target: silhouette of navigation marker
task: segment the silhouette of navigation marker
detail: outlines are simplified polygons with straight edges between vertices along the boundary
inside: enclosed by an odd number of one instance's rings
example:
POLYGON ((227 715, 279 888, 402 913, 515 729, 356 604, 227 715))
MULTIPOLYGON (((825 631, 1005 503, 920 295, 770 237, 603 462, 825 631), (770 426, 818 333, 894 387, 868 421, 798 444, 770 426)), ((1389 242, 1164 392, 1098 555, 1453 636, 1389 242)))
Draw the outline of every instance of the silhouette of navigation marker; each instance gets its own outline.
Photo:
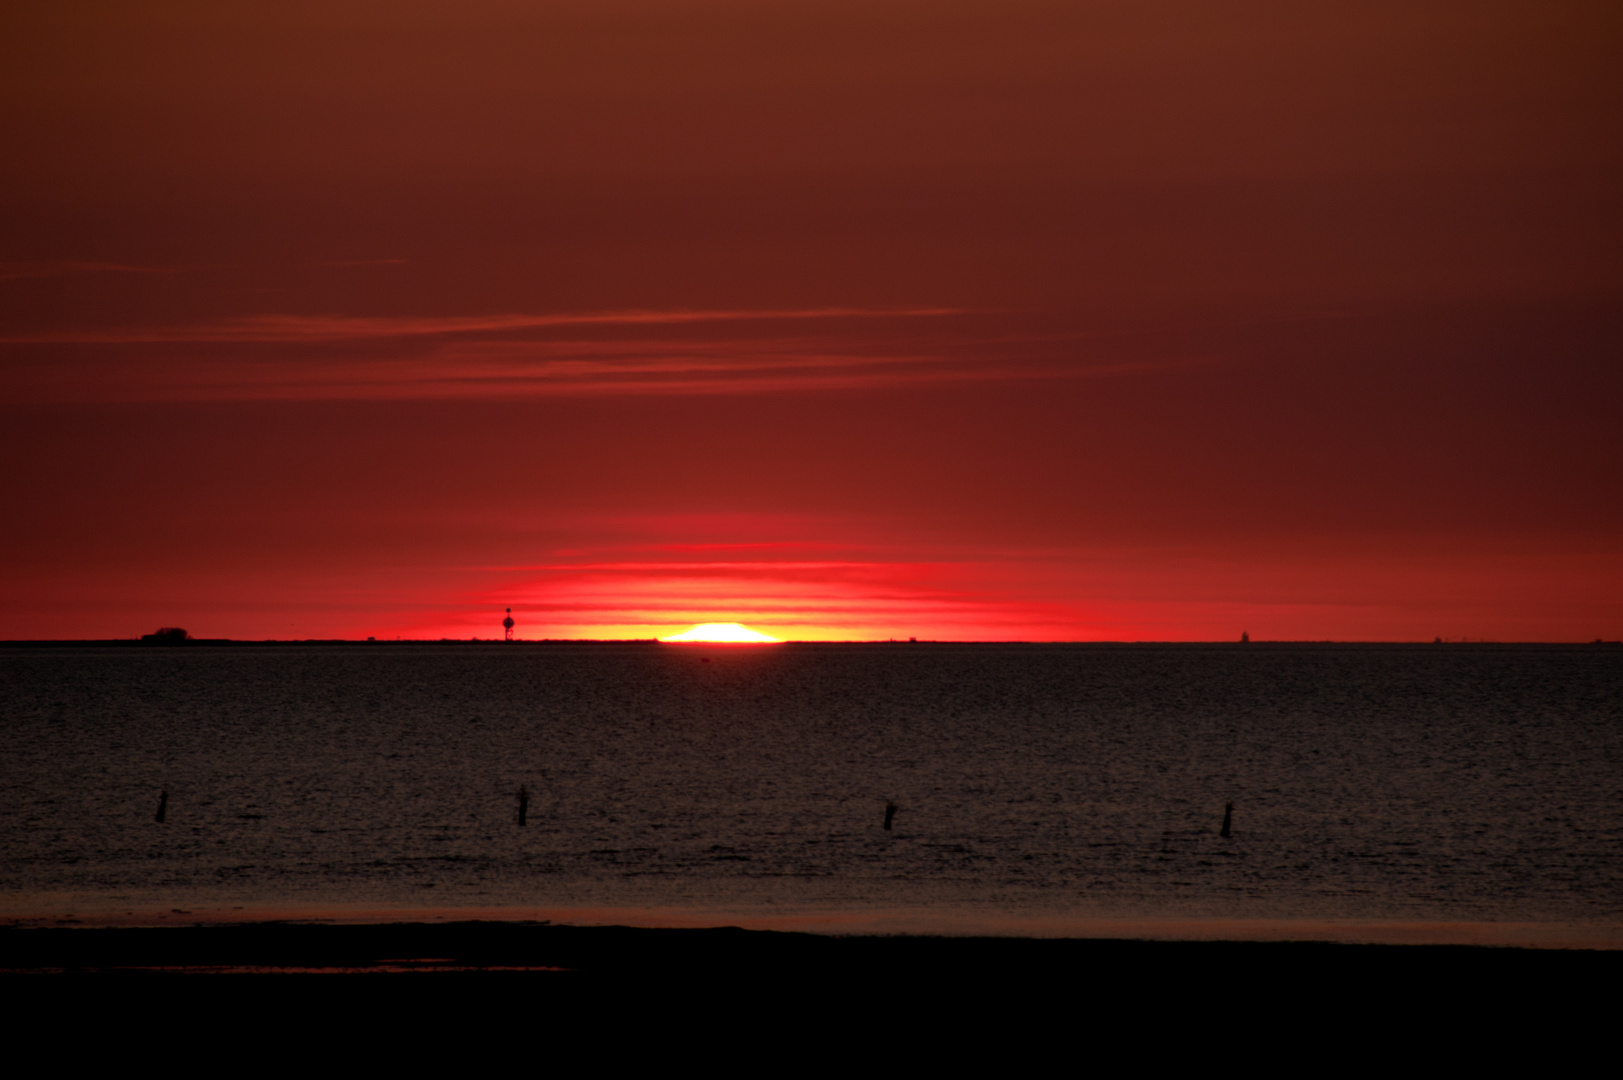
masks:
POLYGON ((165 790, 160 793, 160 799, 154 819, 156 823, 164 823, 166 818, 167 795, 167 791, 165 790))
POLYGON ((1231 834, 1231 826, 1233 803, 1226 803, 1224 816, 1220 832, 1221 838, 1229 838, 1231 834))
POLYGON ((891 831, 893 818, 898 808, 893 802, 886 802, 883 830, 891 831))
POLYGON ((505 632, 505 640, 511 641, 515 622, 511 614, 511 608, 506 608, 506 616, 502 622, 505 632))

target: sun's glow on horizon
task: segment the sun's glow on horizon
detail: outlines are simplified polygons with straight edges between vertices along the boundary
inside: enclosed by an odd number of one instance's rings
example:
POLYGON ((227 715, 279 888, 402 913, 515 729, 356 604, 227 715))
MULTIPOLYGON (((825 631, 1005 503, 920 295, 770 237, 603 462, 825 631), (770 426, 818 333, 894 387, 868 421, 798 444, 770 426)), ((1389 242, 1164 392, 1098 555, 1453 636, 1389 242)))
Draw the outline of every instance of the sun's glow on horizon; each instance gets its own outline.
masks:
POLYGON ((658 639, 667 643, 732 643, 755 644, 780 643, 780 639, 750 629, 739 623, 703 623, 681 633, 658 639))

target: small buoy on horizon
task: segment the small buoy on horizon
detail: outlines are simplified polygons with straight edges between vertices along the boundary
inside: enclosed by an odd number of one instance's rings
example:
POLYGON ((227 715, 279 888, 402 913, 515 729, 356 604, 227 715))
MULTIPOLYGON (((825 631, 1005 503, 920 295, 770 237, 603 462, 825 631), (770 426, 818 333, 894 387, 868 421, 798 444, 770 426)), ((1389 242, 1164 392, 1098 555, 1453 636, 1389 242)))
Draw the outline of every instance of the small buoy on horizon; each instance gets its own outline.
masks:
POLYGON ((1221 838, 1230 838, 1231 832, 1233 803, 1226 803, 1224 816, 1220 832, 1221 838))
POLYGON ((898 807, 892 802, 887 802, 885 809, 885 813, 883 827, 884 831, 891 831, 893 819, 898 807))
POLYGON ((1248 631, 1243 631, 1240 639, 1240 643, 1249 643, 1250 641, 1248 631))
POLYGON ((154 819, 155 823, 164 823, 166 818, 167 792, 165 789, 160 795, 160 799, 154 819))

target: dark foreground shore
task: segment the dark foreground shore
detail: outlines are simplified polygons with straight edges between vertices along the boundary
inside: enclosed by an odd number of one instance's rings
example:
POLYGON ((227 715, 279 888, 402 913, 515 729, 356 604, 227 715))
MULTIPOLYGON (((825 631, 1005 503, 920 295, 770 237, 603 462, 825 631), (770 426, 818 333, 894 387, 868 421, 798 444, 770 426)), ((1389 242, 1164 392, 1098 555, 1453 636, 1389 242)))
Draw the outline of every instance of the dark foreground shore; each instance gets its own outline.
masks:
POLYGON ((1390 993, 1412 976, 1451 981, 1511 978, 1548 983, 1623 975, 1623 952, 1412 945, 1356 945, 1310 942, 1164 941, 905 936, 845 936, 736 929, 672 929, 471 921, 467 922, 340 925, 288 922, 156 927, 0 929, 0 972, 8 974, 484 974, 526 972, 567 979, 790 980, 807 984, 877 977, 910 980, 993 980, 1002 985, 1029 985, 1063 973, 1121 984, 1171 985, 1193 980, 1255 979, 1293 985, 1387 980, 1390 993))
POLYGON ((631 1052, 658 1031, 662 1047, 699 1046, 717 1054, 784 1033, 803 1041, 789 1057, 838 1054, 857 1046, 884 1046, 897 1065, 973 1051, 1012 1061, 1040 1047, 1089 1054, 1132 1043, 1141 1061, 1221 1041, 1269 1058, 1318 1039, 1317 1061, 1423 1044, 1458 1059, 1514 1046, 1542 1046, 1545 1063, 1563 1058, 1608 1031, 1623 973, 1623 952, 1439 946, 829 935, 731 929, 653 929, 488 922, 345 925, 278 923, 158 927, 0 929, 0 984, 14 1029, 123 1047, 178 1038, 207 1044, 252 1038, 268 1052, 303 1052, 315 1041, 369 1047, 455 1046, 470 1035, 514 1046, 538 1038, 607 1053, 631 1052))

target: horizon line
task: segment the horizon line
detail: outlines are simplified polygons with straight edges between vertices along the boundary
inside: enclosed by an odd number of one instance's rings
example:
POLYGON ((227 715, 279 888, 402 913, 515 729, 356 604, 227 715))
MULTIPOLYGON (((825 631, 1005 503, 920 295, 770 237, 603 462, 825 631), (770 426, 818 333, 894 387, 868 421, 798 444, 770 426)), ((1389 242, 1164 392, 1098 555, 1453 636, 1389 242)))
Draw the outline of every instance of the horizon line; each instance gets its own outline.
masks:
POLYGON ((502 638, 267 638, 187 638, 182 641, 160 642, 136 637, 112 638, 36 639, 0 639, 0 647, 97 646, 134 646, 164 649, 196 646, 305 645, 429 645, 657 644, 691 648, 697 646, 732 647, 765 647, 775 645, 1058 645, 1230 645, 1238 648, 1253 645, 1395 645, 1418 646, 1461 645, 1526 646, 1620 646, 1623 640, 1598 638, 1587 640, 1506 640, 1479 638, 1440 639, 1252 639, 1248 640, 1179 638, 1175 639, 926 639, 912 638, 784 639, 772 642, 669 642, 656 638, 527 638, 507 640, 502 638))

